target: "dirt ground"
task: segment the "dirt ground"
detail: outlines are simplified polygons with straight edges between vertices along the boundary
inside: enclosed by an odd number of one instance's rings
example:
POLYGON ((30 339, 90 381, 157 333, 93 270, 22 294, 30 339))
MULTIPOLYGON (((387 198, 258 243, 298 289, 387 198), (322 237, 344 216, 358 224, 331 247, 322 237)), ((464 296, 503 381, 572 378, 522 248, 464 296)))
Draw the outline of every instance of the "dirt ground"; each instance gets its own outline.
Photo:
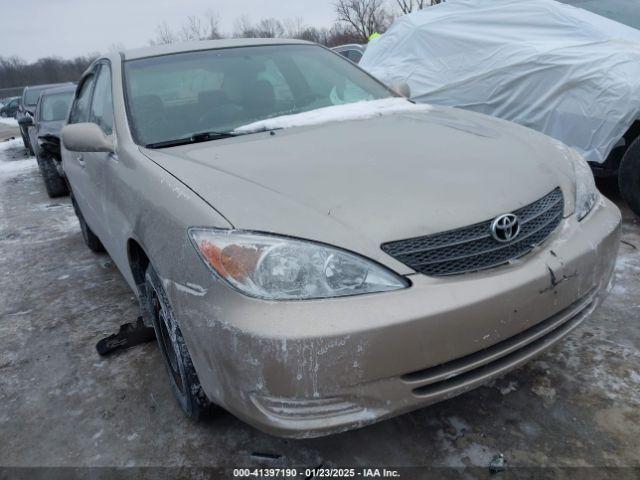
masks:
POLYGON ((439 404, 355 431, 326 438, 300 441, 278 439, 259 432, 224 412, 204 424, 195 424, 185 418, 174 400, 155 344, 147 344, 103 360, 95 351, 95 342, 139 314, 136 300, 107 255, 95 255, 85 247, 68 198, 48 199, 34 159, 28 158, 19 141, 1 142, 17 130, 0 124, 0 466, 301 466, 382 465, 477 466, 486 468, 495 454, 503 453, 509 467, 640 466, 640 221, 615 197, 624 212, 625 222, 614 287, 599 311, 558 346, 526 366, 489 385, 439 404))

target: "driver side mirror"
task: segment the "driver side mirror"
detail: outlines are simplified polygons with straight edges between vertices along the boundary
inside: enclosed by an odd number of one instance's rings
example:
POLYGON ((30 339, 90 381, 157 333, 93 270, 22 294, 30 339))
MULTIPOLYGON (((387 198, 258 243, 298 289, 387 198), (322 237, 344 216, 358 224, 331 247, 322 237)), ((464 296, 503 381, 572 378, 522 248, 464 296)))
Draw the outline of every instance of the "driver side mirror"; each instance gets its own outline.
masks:
POLYGON ((395 92, 404 97, 408 99, 411 97, 411 90, 409 85, 405 82, 401 82, 399 83, 395 83, 390 86, 391 89, 395 92))
POLYGON ((94 123, 79 123, 67 125, 62 129, 62 141, 65 148, 70 151, 79 152, 97 152, 114 153, 114 145, 112 139, 108 136, 94 123))
POLYGON ((32 126, 33 124, 33 120, 30 116, 26 115, 18 120, 18 124, 22 126, 32 126))

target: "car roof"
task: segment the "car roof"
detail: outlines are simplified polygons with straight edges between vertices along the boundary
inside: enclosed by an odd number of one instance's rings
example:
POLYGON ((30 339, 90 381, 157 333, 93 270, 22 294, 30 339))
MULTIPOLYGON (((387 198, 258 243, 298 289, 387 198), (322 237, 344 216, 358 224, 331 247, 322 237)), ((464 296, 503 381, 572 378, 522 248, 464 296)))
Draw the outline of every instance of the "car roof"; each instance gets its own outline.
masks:
POLYGON ((358 44, 353 43, 355 44, 347 44, 341 45, 334 47, 332 47, 332 50, 336 51, 345 50, 354 50, 363 51, 366 49, 366 45, 358 44))
POLYGON ((221 40, 212 40, 169 44, 165 45, 159 45, 123 51, 120 55, 126 60, 139 59, 144 58, 186 52, 215 49, 219 49, 239 47, 264 46, 275 45, 291 45, 295 44, 306 45, 314 45, 314 43, 301 40, 277 39, 223 39, 221 40))
POLYGON ((38 89, 50 87, 54 87, 72 84, 72 82, 63 82, 59 83, 43 84, 38 85, 34 85, 26 86, 24 90, 25 91, 33 89, 38 88, 38 89))
POLYGON ((62 93, 73 92, 75 92, 76 88, 76 84, 71 84, 63 86, 50 88, 45 90, 41 93, 41 96, 45 96, 50 95, 62 93))

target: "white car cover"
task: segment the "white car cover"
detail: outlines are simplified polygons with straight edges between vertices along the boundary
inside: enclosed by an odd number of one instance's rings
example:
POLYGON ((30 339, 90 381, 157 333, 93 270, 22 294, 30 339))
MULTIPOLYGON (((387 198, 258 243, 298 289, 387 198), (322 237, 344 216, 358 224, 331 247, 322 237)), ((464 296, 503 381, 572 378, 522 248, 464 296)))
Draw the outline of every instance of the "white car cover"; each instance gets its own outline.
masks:
POLYGON ((383 36, 369 45, 359 65, 387 84, 408 82, 415 101, 466 108, 516 122, 550 135, 581 152, 588 161, 602 163, 636 119, 640 119, 640 31, 581 9, 550 0, 449 0, 444 3, 399 18, 383 36))

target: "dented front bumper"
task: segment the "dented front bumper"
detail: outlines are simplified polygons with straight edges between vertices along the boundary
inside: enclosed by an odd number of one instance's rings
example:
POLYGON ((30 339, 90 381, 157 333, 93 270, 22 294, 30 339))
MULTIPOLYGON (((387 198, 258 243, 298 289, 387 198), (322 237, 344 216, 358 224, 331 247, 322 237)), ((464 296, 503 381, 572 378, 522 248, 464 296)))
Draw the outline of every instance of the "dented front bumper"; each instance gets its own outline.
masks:
POLYGON ((565 219, 546 244, 511 265, 471 274, 440 278, 411 275, 412 286, 406 290, 330 300, 287 302, 269 302, 245 297, 219 285, 200 290, 167 285, 203 388, 212 400, 261 430, 281 436, 313 437, 361 426, 455 396, 517 367, 564 337, 594 310, 603 297, 613 270, 620 237, 620 212, 610 201, 603 199, 581 223, 573 216, 565 219))

